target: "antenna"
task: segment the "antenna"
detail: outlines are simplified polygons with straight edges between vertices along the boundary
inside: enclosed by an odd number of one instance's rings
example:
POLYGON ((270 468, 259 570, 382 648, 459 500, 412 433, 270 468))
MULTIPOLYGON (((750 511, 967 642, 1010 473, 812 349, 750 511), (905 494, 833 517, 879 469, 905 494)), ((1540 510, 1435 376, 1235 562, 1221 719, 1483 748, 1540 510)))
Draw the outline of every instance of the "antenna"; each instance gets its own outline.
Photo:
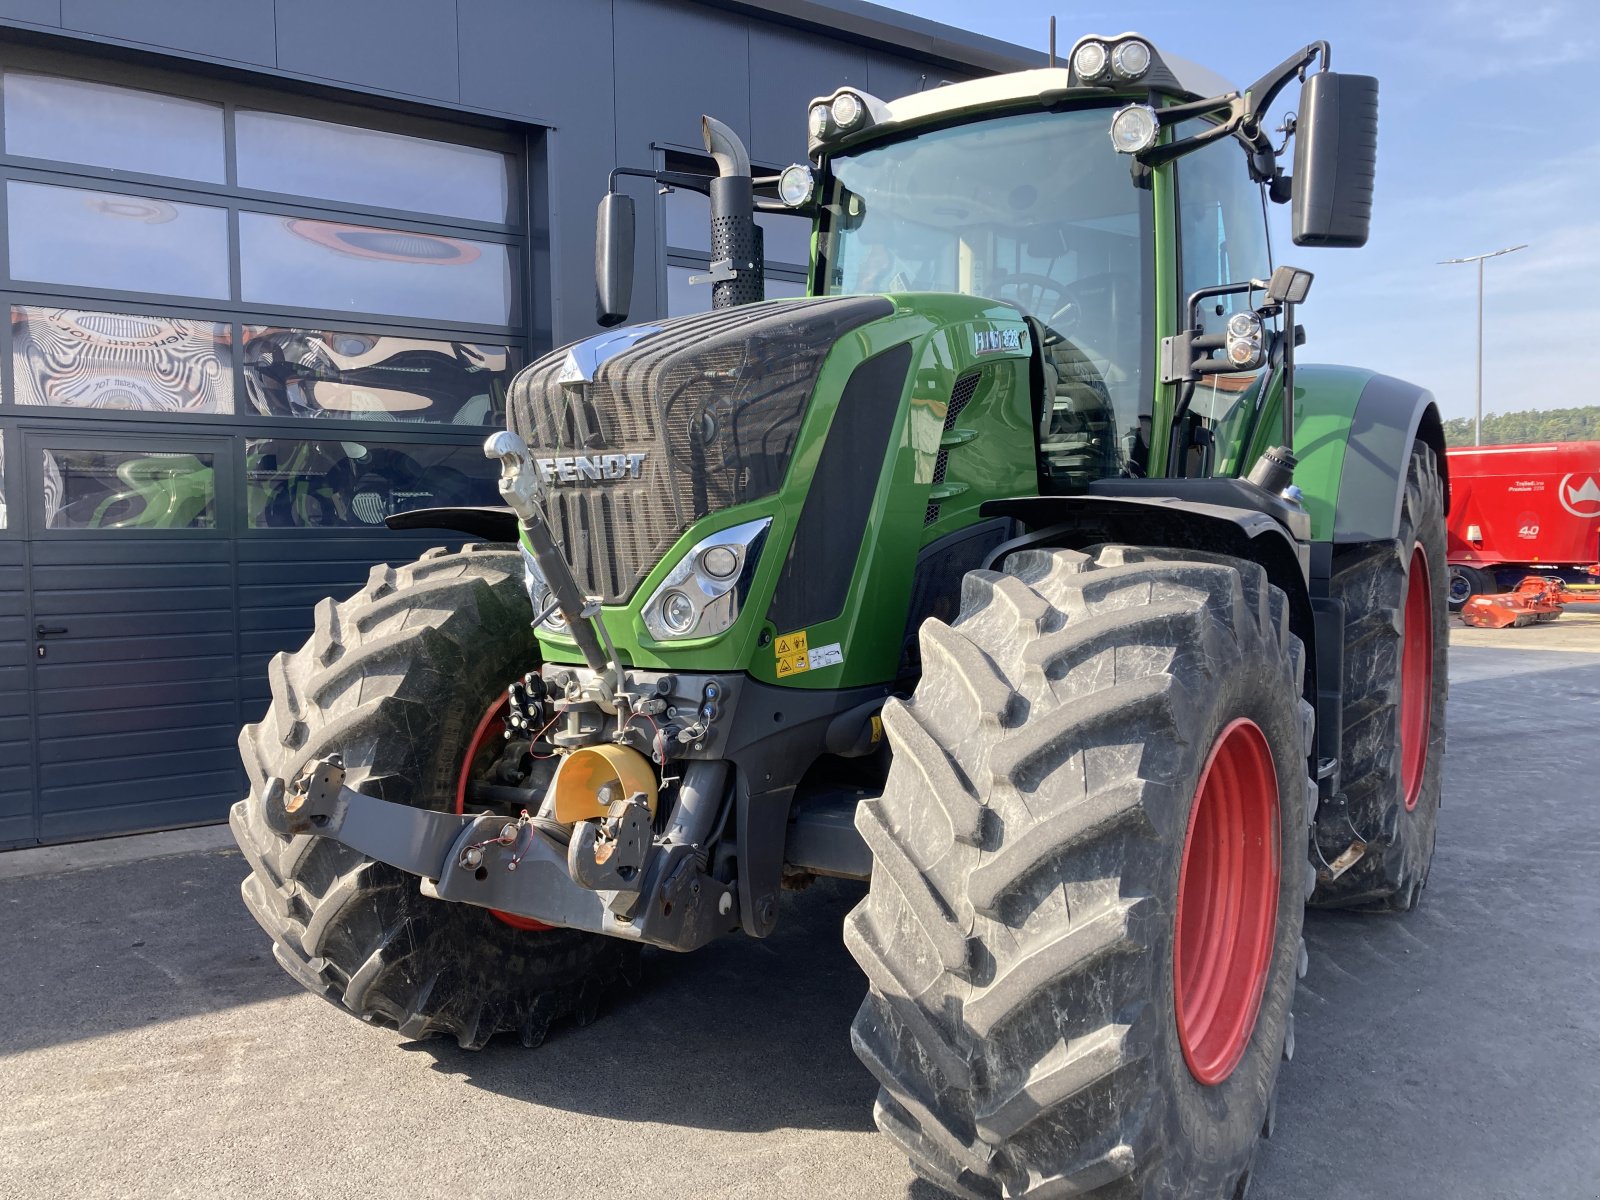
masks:
POLYGON ((1049 53, 1048 66, 1053 69, 1056 65, 1056 17, 1052 14, 1049 19, 1048 34, 1048 49, 1049 53))

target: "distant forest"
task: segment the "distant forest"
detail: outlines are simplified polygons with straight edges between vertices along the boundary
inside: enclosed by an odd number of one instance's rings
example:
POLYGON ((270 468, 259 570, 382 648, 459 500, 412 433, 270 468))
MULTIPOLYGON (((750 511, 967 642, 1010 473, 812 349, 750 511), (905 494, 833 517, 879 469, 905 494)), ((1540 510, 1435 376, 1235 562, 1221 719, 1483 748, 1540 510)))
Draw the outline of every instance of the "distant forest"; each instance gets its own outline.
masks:
MULTIPOLYGON (((1600 406, 1583 407, 1484 415, 1482 426, 1482 442, 1486 445, 1600 440, 1600 406)), ((1470 446, 1474 444, 1473 419, 1468 417, 1445 420, 1443 424, 1447 446, 1470 446)))

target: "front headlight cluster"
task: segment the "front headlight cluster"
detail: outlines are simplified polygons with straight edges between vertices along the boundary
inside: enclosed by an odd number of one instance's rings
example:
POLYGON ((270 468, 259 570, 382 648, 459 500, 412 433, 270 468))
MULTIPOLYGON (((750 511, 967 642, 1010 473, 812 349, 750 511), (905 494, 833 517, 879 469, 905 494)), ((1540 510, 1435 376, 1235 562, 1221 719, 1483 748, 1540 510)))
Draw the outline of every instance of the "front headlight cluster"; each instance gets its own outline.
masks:
POLYGON ((841 88, 832 95, 813 100, 808 110, 807 125, 810 146, 813 151, 823 143, 858 133, 889 118, 887 106, 880 100, 867 93, 851 88, 841 88))
POLYGON ((1110 43, 1093 38, 1080 41, 1074 48, 1069 59, 1071 68, 1079 83, 1087 85, 1112 84, 1137 80, 1149 70, 1154 58, 1151 46, 1140 38, 1128 37, 1110 43))
POLYGON ((724 529, 699 541, 687 552, 647 600, 642 613, 647 631, 658 641, 711 636, 730 628, 748 591, 760 550, 772 521, 768 517, 724 529))

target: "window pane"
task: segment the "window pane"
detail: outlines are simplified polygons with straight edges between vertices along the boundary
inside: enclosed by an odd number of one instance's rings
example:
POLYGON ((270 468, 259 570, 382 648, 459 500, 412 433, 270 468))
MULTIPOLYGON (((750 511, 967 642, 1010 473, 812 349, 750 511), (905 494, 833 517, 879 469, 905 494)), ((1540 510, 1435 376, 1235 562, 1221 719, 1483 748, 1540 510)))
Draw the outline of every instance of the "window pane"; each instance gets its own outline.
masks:
POLYGON ((385 313, 476 324, 509 325, 511 309, 511 267, 508 246, 440 235, 242 211, 240 215, 241 287, 245 301, 297 307, 385 313))
POLYGON ((375 334, 249 326, 244 328, 243 360, 247 392, 253 408, 264 415, 451 423, 472 426, 503 424, 505 389, 512 373, 511 352, 504 346, 432 341, 375 334))
POLYGON ((65 449, 43 450, 45 525, 54 529, 209 529, 215 527, 215 481, 211 454, 65 449))
POLYGON ((220 183, 225 180, 223 106, 134 89, 43 75, 7 71, 4 78, 5 142, 9 154, 220 183))
MULTIPOLYGON (((682 188, 672 190, 663 196, 667 245, 673 249, 710 253, 710 211, 708 197, 682 188)), ((763 256, 768 261, 808 264, 810 255, 811 219, 805 216, 762 212, 754 217, 764 233, 763 256)))
POLYGON ((229 414, 234 411, 234 381, 230 324, 166 317, 18 306, 12 308, 15 400, 18 404, 143 411, 229 414))
POLYGON ((381 526, 386 516, 422 507, 498 505, 496 472, 476 445, 382 444, 351 441, 317 441, 282 439, 247 439, 248 519, 251 528, 381 526))
POLYGON ((688 282, 691 275, 706 273, 707 267, 692 268, 669 266, 667 270, 668 293, 667 298, 667 316, 674 316, 711 311, 712 287, 708 284, 693 285, 688 282))
POLYGON ((680 249, 709 253, 710 245, 709 201, 706 196, 681 188, 675 188, 662 195, 665 217, 666 245, 680 249))
POLYGON ((509 220, 508 157, 500 152, 272 113, 240 111, 236 114, 237 172, 241 187, 335 200, 378 207, 440 214, 501 224, 509 220))
POLYGON ((756 221, 764 232, 763 256, 766 260, 804 265, 809 262, 810 254, 811 221, 809 217, 776 213, 757 213, 756 221))
POLYGON ((225 210, 146 197, 51 186, 13 180, 7 183, 9 252, 12 278, 142 292, 225 298, 229 295, 227 216, 225 210))

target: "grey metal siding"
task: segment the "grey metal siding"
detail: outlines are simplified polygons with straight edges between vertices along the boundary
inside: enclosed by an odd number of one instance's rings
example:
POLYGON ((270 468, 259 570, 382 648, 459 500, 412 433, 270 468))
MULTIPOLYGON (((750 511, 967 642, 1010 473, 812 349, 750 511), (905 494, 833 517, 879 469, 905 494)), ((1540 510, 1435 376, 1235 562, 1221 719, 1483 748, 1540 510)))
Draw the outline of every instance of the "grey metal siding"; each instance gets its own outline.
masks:
POLYGON ((0 847, 32 838, 34 819, 34 790, 31 761, 31 697, 28 675, 31 638, 27 623, 24 543, 13 537, 0 537, 0 847))

